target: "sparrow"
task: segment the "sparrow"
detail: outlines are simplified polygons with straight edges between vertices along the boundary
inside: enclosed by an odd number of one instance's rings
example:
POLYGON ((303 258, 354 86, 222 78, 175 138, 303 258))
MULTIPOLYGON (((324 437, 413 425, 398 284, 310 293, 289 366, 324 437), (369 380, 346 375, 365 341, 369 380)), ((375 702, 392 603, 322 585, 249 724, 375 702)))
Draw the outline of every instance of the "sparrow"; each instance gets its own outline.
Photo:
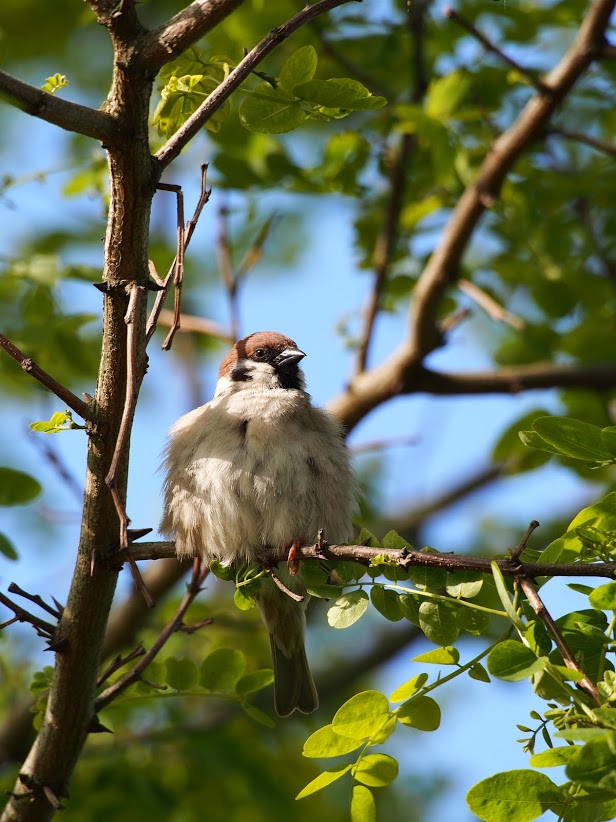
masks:
MULTIPOLYGON (((292 339, 274 331, 261 331, 240 339, 221 361, 213 400, 183 416, 172 426, 164 456, 164 512, 160 528, 162 533, 174 537, 178 558, 201 557, 207 563, 215 559, 227 565, 258 561, 265 547, 286 550, 298 544, 316 542, 320 528, 330 543, 345 543, 351 539, 355 492, 349 455, 340 425, 328 412, 312 405, 299 364, 306 355, 292 339)), ((307 714, 318 708, 318 697, 305 652, 305 610, 309 599, 300 571, 293 575, 282 562, 276 572, 286 587, 304 599, 296 602, 268 577, 263 578, 255 600, 269 635, 274 671, 274 699, 276 712, 283 717, 297 710, 307 714)))

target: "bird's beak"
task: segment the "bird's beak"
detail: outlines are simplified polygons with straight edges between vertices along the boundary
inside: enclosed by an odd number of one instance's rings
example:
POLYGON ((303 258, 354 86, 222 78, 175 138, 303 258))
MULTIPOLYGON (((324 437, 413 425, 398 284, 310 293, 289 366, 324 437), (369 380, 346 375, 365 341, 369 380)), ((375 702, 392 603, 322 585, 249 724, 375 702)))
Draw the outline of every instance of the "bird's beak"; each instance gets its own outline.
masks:
POLYGON ((305 353, 298 349, 289 347, 283 350, 273 361, 273 363, 277 369, 284 368, 298 364, 306 355, 305 353))

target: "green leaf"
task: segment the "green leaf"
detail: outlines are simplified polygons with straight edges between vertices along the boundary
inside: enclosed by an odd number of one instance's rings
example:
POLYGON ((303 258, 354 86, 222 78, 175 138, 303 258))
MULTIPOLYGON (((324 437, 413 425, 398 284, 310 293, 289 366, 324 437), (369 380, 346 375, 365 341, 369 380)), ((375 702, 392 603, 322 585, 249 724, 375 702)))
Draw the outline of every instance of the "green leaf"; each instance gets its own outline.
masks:
POLYGON ((186 658, 179 659, 174 657, 170 657, 165 660, 166 676, 165 675, 166 683, 169 687, 179 691, 185 690, 189 690, 197 684, 198 678, 198 672, 197 667, 193 660, 186 658))
POLYGON ((388 103, 385 98, 372 96, 368 89, 360 82, 349 78, 333 78, 326 80, 312 80, 308 82, 296 85, 294 89, 294 94, 302 99, 321 106, 334 109, 363 110, 380 108, 388 103))
POLYGON ((276 134, 287 133, 297 128, 304 123, 308 115, 293 98, 282 90, 274 90, 268 82, 262 82, 255 87, 250 95, 242 103, 239 109, 239 115, 242 125, 250 131, 269 134, 276 134))
POLYGON ((423 672, 409 680, 395 690, 390 696, 390 701, 395 703, 404 701, 410 698, 422 688, 428 679, 428 674, 423 672))
POLYGON ((481 663, 475 663, 468 671, 469 676, 473 679, 484 682, 489 682, 491 681, 488 673, 484 667, 481 663))
POLYGON ((530 822, 543 814, 551 804, 562 801, 561 791, 546 775, 525 769, 498 773, 478 783, 470 789, 466 798, 471 811, 486 822, 530 822))
POLYGON ((589 596, 589 601, 592 606, 600 610, 616 610, 616 582, 612 582, 596 587, 589 596))
POLYGON ((533 430, 546 442, 565 456, 596 462, 610 460, 611 454, 605 448, 601 434, 601 429, 597 426, 567 417, 556 417, 549 416, 537 418, 533 424, 533 430))
POLYGON ((272 729, 275 727, 275 723, 273 719, 256 706, 249 703, 243 702, 241 705, 243 711, 252 719, 262 726, 272 729))
POLYGON ((367 529, 362 527, 358 535, 357 540, 357 545, 364 545, 370 547, 374 547, 378 548, 383 547, 378 539, 372 532, 367 529))
POLYGON ((576 583, 567 583, 567 587, 577 592, 585 595, 589 595, 594 589, 592 586, 576 583))
POLYGON ((384 588, 382 585, 376 584, 372 586, 371 595, 371 601, 375 608, 388 620, 394 622, 400 621, 403 617, 399 602, 399 596, 395 591, 384 588))
POLYGON ((343 755, 351 752, 355 750, 363 744, 364 740, 354 738, 346 737, 336 732, 332 724, 330 724, 316 731, 305 741, 302 753, 305 757, 312 758, 325 758, 343 755))
POLYGON ((373 690, 368 690, 355 695, 342 705, 333 718, 332 725, 335 732, 351 739, 366 740, 372 737, 388 720, 390 716, 389 704, 387 698, 380 692, 373 690))
POLYGON ((256 603, 254 598, 249 591, 249 586, 244 585, 236 587, 234 594, 234 603, 238 609, 245 611, 256 607, 256 603))
POLYGON ((457 665, 459 661, 459 652, 455 647, 449 646, 438 648, 414 657, 412 661, 443 665, 457 665))
POLYGON ((547 768, 566 765, 574 754, 579 750, 580 746, 571 745, 562 747, 552 748, 532 756, 529 763, 536 768, 547 768))
POLYGON ((45 666, 41 671, 37 671, 33 674, 33 678, 29 688, 32 694, 39 695, 47 692, 51 686, 54 673, 54 666, 45 666))
POLYGON ((493 561, 491 567, 497 591, 502 604, 512 623, 518 630, 522 631, 526 630, 524 624, 514 608, 508 591, 505 584, 503 575, 497 563, 493 561))
POLYGON ((427 91, 425 103, 425 110, 429 117, 439 120, 445 120, 449 118, 460 104, 467 93, 470 86, 470 78, 464 70, 456 70, 445 76, 432 80, 427 91))
POLYGON ((211 560, 209 564, 209 569, 212 574, 218 578, 225 581, 234 580, 236 575, 236 569, 233 565, 223 564, 216 560, 211 560))
POLYGON ((364 785, 371 787, 383 787, 389 785, 397 778, 399 770, 398 762, 390 756, 378 753, 380 754, 368 754, 360 759, 353 773, 354 779, 364 785))
POLYGON ((419 627, 430 641, 439 646, 447 646, 453 644, 457 638, 460 630, 453 607, 441 601, 423 601, 419 608, 419 627))
POLYGON ((588 785, 606 788, 616 794, 616 783, 613 778, 616 771, 616 747, 605 738, 590 741, 576 752, 569 762, 566 768, 566 774, 573 781, 588 785))
POLYGON ((350 817, 352 822, 376 822, 377 818, 375 801, 372 792, 367 788, 361 785, 353 786, 351 800, 350 817))
POLYGON ((322 773, 303 788, 295 798, 297 800, 302 799, 326 787, 331 784, 351 770, 352 764, 346 765, 339 765, 329 770, 322 773))
POLYGON ((41 486, 34 478, 27 474, 20 471, 5 467, 0 467, 0 505, 8 506, 21 505, 28 503, 38 496, 41 491, 41 486))
POLYGON ((545 668, 548 661, 546 657, 538 657, 527 647, 521 643, 513 640, 505 640, 493 648, 490 652, 487 659, 487 667, 490 674, 498 678, 510 681, 520 681, 545 668))
POLYGON ((561 451, 555 447, 550 445, 541 438, 536 432, 528 430, 521 430, 519 433, 519 437, 522 443, 527 447, 551 454, 556 455, 562 455, 561 451))
POLYGON ((0 533, 0 554, 4 555, 7 559, 12 560, 18 560, 18 555, 12 543, 4 534, 0 533))
POLYGON ((42 90, 51 94, 55 94, 59 90, 67 86, 69 82, 65 75, 55 73, 54 75, 47 77, 45 82, 42 87, 42 90))
MULTIPOLYGON (((493 462, 502 464, 508 474, 515 474, 532 470, 544 464, 549 458, 542 450, 529 450, 528 444, 521 440, 520 431, 528 433, 525 429, 531 426, 535 419, 540 416, 545 416, 548 412, 543 408, 535 408, 515 420, 501 435, 492 452, 493 462)), ((529 432, 535 437, 534 432, 529 432)), ((544 442, 538 438, 542 444, 544 442)))
POLYGON ((315 74, 318 60, 316 51, 313 46, 308 45, 298 49, 295 53, 290 56, 281 68, 279 79, 280 86, 287 92, 293 95, 295 86, 300 83, 311 81, 315 74))
POLYGON ((478 595, 483 585, 483 576, 481 573, 465 570, 447 574, 446 591, 451 597, 470 599, 478 595))
POLYGON ((274 674, 272 669, 267 668, 256 670, 240 678, 237 682, 235 687, 235 691, 241 698, 249 694, 262 690, 274 682, 274 674))
POLYGON ((203 661, 200 671, 200 683, 206 690, 222 693, 233 693, 246 668, 246 659, 243 653, 237 649, 225 648, 219 648, 212 651, 203 661))
POLYGON ((404 725, 423 731, 429 732, 437 730, 440 725, 441 715, 440 707, 436 701, 428 696, 421 695, 411 699, 396 709, 395 714, 398 720, 404 725))
POLYGON ((329 625, 334 628, 341 629, 349 627, 357 621, 365 612, 369 603, 369 597, 363 589, 358 589, 341 596, 328 611, 327 617, 329 625))
MULTIPOLYGON (((419 566, 411 565, 409 568, 409 575, 415 586, 430 590, 440 591, 441 589, 445 588, 447 580, 447 572, 443 569, 435 567, 419 566)), ((438 552, 430 548, 422 548, 421 553, 437 554, 438 552)))
POLYGON ((342 589, 340 586, 324 584, 317 584, 306 587, 308 592, 312 596, 323 599, 337 599, 340 595, 342 589))
POLYGON ((399 606, 404 617, 415 625, 419 625, 419 606, 418 597, 410 594, 409 595, 403 594, 399 598, 399 606))
POLYGON ((391 530, 383 537, 381 545, 386 550, 412 550, 411 544, 407 541, 394 530, 391 530))
POLYGON ((484 633, 490 625, 490 614, 484 611, 463 607, 458 609, 457 617, 459 625, 461 629, 473 635, 478 636, 484 633))

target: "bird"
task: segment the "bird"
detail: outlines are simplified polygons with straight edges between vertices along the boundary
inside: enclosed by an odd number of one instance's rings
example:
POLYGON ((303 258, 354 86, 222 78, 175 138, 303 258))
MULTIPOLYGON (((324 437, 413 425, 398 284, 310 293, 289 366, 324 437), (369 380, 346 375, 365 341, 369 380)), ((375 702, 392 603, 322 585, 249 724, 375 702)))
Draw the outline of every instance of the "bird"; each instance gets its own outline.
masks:
MULTIPOLYGON (((355 493, 351 462, 341 426, 329 412, 312 404, 299 363, 306 355, 291 338, 274 331, 257 331, 238 341, 221 361, 213 400, 179 418, 170 430, 163 460, 164 482, 164 509, 160 531, 175 540, 177 558, 201 557, 207 564, 213 560, 229 565, 258 561, 264 549, 293 550, 298 544, 316 542, 320 530, 330 543, 342 544, 351 540, 355 493)), ((255 600, 269 635, 274 673, 274 707, 279 716, 287 716, 296 710, 307 715, 318 708, 318 696, 305 652, 305 611, 309 598, 301 574, 301 563, 280 563, 276 572, 283 584, 279 588, 269 575, 262 579, 255 600), (284 588, 296 595, 293 599, 284 588)))

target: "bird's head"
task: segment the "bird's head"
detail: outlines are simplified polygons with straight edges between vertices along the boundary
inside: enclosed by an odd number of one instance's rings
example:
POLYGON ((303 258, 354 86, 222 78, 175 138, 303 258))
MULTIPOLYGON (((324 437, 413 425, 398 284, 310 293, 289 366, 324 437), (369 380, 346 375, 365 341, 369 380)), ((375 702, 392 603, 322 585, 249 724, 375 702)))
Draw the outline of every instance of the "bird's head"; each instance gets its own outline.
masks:
POLYGON ((290 338, 274 331, 263 331, 254 333, 237 342, 224 358, 219 369, 219 383, 217 393, 230 388, 248 387, 252 389, 265 388, 270 389, 279 388, 304 390, 304 376, 298 365, 305 355, 290 338))

